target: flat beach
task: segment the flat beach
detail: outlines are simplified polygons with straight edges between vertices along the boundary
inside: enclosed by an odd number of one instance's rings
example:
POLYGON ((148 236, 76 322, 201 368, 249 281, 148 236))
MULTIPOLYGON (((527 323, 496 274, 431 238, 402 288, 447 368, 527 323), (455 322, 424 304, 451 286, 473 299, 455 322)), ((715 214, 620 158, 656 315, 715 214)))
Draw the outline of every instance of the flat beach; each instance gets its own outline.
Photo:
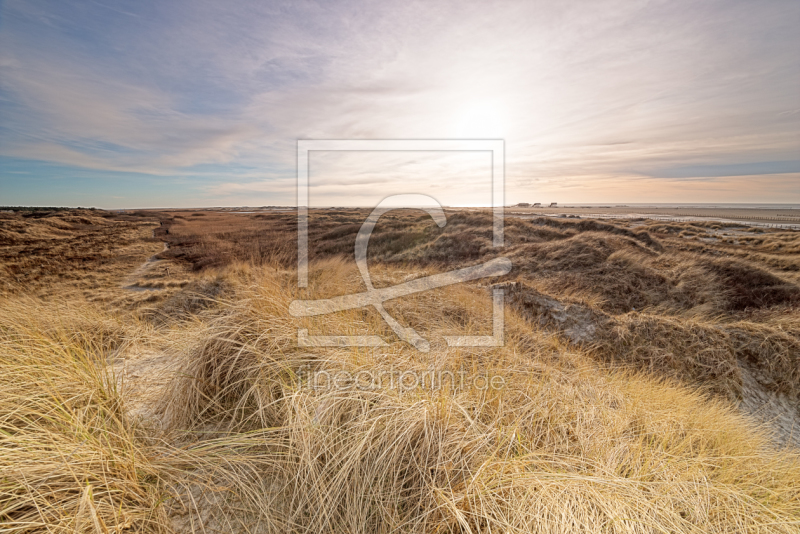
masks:
POLYGON ((682 206, 676 207, 611 205, 607 206, 563 205, 565 206, 536 208, 511 206, 506 209, 506 215, 517 216, 577 216, 583 218, 636 218, 692 220, 709 220, 761 226, 776 225, 783 227, 800 227, 800 208, 734 207, 682 206))

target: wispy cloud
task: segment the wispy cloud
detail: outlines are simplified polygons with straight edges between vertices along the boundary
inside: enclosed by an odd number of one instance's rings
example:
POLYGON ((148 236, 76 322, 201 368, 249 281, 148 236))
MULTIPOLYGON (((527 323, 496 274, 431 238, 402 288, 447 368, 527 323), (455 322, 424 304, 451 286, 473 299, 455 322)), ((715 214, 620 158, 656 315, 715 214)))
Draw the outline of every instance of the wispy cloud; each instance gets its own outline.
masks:
MULTIPOLYGON (((800 152, 800 116, 798 112, 800 3, 790 1, 566 2, 437 2, 377 3, 352 1, 278 4, 259 2, 94 2, 14 0, 3 3, 0 31, 0 156, 103 171, 111 181, 133 173, 157 176, 193 190, 192 200, 217 205, 250 199, 249 204, 294 202, 290 193, 297 138, 502 138, 506 140, 509 202, 547 198, 562 201, 656 201, 665 197, 709 201, 739 193, 739 200, 800 202, 800 191, 782 186, 790 174, 775 175, 773 166, 749 167, 762 162, 796 161, 800 152), (695 168, 703 187, 675 179, 695 168), (746 187, 740 176, 744 174, 774 189, 746 187)), ((353 188, 403 189, 413 180, 413 165, 401 161, 365 178, 363 167, 341 168, 315 187, 331 204, 345 204, 360 196, 353 188)), ((453 185, 473 169, 431 165, 428 172, 453 185)), ((160 200, 182 205, 187 196, 160 200)), ((473 203, 466 187, 461 203, 473 203)))

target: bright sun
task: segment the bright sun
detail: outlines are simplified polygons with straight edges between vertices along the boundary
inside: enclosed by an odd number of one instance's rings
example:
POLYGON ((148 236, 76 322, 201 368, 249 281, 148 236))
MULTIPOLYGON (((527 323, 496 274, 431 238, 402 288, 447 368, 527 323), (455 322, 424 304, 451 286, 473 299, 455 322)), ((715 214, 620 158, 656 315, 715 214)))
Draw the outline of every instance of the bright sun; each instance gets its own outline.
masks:
POLYGON ((501 138, 505 133, 505 119, 502 107, 496 103, 490 102, 476 102, 470 104, 461 110, 455 123, 457 137, 464 138, 480 138, 484 139, 493 138, 501 138))

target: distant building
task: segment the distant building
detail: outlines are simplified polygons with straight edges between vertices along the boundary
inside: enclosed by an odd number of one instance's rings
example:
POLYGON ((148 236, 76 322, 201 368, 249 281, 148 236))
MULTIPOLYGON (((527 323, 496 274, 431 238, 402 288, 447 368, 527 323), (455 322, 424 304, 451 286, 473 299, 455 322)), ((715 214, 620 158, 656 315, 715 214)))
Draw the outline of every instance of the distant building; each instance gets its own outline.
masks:
POLYGON ((557 202, 552 202, 549 207, 552 208, 557 207, 557 202))
POLYGON ((519 203, 515 206, 518 207, 525 208, 530 207, 530 203, 522 202, 520 203, 519 203))
POLYGON ((532 207, 537 208, 537 207, 541 207, 541 203, 537 202, 538 203, 534 203, 532 207))

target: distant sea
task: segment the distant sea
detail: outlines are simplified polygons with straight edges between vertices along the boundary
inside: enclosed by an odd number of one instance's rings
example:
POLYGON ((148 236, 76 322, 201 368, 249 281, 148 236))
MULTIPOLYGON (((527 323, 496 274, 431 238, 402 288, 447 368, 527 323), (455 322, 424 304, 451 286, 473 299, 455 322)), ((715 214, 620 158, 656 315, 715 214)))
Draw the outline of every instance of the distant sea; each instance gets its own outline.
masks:
POLYGON ((796 209, 800 210, 800 204, 755 203, 627 203, 623 204, 611 203, 569 203, 559 207, 575 207, 579 206, 596 207, 610 207, 614 208, 631 207, 642 208, 642 207, 665 208, 707 208, 730 209, 796 209))

